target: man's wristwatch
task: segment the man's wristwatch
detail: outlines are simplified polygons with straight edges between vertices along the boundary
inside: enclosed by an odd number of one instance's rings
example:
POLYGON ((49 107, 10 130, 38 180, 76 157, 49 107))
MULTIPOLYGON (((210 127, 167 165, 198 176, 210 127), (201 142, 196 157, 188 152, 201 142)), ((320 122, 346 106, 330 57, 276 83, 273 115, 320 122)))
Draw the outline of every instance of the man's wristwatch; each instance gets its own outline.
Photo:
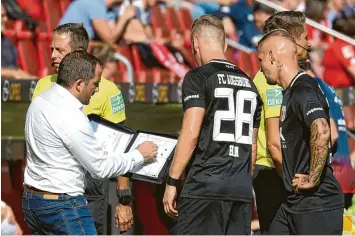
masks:
POLYGON ((166 184, 172 186, 176 186, 174 187, 178 186, 179 182, 179 179, 175 179, 169 176, 168 177, 166 184))
POLYGON ((131 190, 130 189, 126 189, 122 190, 117 189, 116 192, 116 194, 118 198, 118 202, 123 205, 130 205, 133 201, 133 197, 131 193, 131 190))

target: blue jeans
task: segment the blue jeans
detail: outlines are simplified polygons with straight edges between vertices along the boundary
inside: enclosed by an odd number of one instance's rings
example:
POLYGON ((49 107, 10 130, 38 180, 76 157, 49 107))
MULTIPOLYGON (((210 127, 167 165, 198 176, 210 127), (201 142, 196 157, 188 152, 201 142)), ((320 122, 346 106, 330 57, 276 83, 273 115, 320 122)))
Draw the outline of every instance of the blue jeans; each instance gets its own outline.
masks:
POLYGON ((34 193, 26 191, 23 193, 22 206, 26 222, 34 235, 51 235, 55 234, 76 235, 98 235, 87 202, 83 196, 78 196, 74 197, 64 194, 59 195, 58 199, 53 199, 53 195, 49 196, 47 195, 34 193))

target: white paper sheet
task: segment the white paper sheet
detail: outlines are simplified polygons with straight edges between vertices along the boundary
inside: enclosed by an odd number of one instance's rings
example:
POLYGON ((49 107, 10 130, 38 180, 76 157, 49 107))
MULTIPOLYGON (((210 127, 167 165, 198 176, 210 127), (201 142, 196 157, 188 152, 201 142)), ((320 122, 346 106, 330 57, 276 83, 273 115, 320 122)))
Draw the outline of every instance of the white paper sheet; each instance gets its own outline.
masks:
POLYGON ((160 136, 149 134, 143 133, 139 133, 133 144, 129 150, 132 150, 145 141, 151 141, 155 143, 158 147, 158 153, 157 157, 149 161, 135 167, 131 172, 137 174, 149 177, 156 178, 160 175, 159 174, 167 160, 170 155, 174 149, 177 143, 177 139, 168 138, 160 136))
POLYGON ((94 121, 90 121, 93 128, 94 132, 95 135, 98 140, 99 141, 104 153, 104 155, 108 155, 108 153, 124 153, 130 141, 133 136, 133 134, 128 134, 112 128, 99 124, 94 121))

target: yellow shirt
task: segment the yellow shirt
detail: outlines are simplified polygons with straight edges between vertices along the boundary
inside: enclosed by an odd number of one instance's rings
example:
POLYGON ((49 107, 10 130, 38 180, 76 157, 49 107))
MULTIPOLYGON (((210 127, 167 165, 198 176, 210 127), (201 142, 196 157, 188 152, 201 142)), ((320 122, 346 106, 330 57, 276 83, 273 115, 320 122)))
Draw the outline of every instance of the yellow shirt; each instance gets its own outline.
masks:
POLYGON ((280 109, 282 101, 282 88, 276 85, 268 85, 265 76, 260 70, 255 76, 253 81, 256 86, 261 97, 263 103, 263 107, 261 117, 260 125, 258 133, 257 148, 257 159, 256 164, 274 168, 275 167, 271 157, 267 148, 267 142, 266 129, 265 122, 267 118, 276 117, 280 117, 280 109))
MULTIPOLYGON (((126 119, 125 112, 125 106, 123 96, 121 92, 114 83, 102 77, 99 85, 99 91, 92 96, 88 105, 84 106, 84 110, 85 114, 95 114, 114 123, 120 123, 126 119)), ((32 99, 33 99, 50 88, 53 83, 57 81, 57 74, 53 74, 45 77, 39 80, 34 91, 32 99)))

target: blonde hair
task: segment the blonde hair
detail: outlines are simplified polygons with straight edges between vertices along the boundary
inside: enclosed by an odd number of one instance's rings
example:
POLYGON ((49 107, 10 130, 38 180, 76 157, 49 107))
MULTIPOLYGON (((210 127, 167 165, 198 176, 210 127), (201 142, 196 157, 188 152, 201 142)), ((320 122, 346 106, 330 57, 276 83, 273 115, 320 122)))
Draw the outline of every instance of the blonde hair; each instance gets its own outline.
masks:
POLYGON ((222 48, 224 48, 225 42, 225 32, 223 22, 215 16, 207 14, 202 16, 195 20, 194 21, 191 28, 191 40, 193 43, 193 38, 196 37, 203 37, 204 39, 213 41, 221 43, 222 48))

